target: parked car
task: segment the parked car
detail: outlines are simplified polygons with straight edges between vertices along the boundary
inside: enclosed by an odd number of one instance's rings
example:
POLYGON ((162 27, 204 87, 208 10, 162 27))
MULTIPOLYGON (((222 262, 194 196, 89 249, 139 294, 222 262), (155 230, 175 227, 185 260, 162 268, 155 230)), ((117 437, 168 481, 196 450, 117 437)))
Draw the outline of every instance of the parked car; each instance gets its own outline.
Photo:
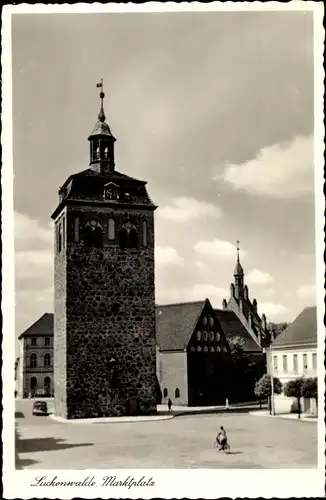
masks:
POLYGON ((33 403, 32 414, 35 415, 48 415, 48 410, 47 403, 43 401, 36 401, 33 403))

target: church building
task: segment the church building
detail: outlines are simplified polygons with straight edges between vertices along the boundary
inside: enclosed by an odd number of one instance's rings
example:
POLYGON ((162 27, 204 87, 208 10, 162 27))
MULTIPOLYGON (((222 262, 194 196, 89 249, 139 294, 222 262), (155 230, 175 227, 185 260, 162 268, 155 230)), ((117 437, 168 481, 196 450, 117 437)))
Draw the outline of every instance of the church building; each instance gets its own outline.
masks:
POLYGON ((96 124, 89 138, 90 150, 90 161, 87 169, 69 176, 59 191, 59 203, 52 215, 55 227, 55 256, 54 367, 55 414, 68 419, 156 413, 156 398, 155 305, 154 296, 154 211, 156 207, 148 195, 145 182, 119 172, 115 169, 114 146, 116 140, 106 122, 103 105, 103 83, 101 83, 100 110, 96 124))

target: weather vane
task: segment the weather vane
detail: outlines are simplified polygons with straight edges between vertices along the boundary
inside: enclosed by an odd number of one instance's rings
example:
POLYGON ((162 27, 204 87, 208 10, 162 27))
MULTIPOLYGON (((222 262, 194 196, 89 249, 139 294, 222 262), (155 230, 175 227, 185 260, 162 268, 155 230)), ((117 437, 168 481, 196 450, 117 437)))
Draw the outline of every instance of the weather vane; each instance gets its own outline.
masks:
POLYGON ((100 112, 98 116, 99 120, 103 122, 105 121, 105 117, 103 105, 103 100, 105 96, 105 94, 103 91, 103 78, 101 78, 101 82, 96 84, 97 89, 98 88, 101 88, 101 91, 99 95, 101 99, 101 107, 100 112))

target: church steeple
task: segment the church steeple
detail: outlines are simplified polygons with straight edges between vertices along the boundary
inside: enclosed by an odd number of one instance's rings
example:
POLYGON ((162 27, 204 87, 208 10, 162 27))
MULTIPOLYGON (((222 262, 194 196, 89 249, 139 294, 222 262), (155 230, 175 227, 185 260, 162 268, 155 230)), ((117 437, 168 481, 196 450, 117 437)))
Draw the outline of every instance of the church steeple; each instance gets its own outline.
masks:
POLYGON ((98 116, 98 120, 96 123, 92 133, 88 139, 90 142, 90 167, 95 170, 104 175, 111 173, 114 169, 115 165, 114 160, 114 143, 116 140, 112 134, 109 126, 105 121, 104 105, 103 102, 105 95, 103 91, 103 79, 101 79, 101 83, 97 83, 97 87, 101 89, 99 96, 101 100, 100 109, 98 116))
POLYGON ((239 248, 240 242, 241 241, 237 240, 237 260, 234 272, 235 283, 235 297, 239 299, 239 298, 243 298, 244 294, 244 272, 240 262, 240 255, 239 257, 240 247, 239 248))

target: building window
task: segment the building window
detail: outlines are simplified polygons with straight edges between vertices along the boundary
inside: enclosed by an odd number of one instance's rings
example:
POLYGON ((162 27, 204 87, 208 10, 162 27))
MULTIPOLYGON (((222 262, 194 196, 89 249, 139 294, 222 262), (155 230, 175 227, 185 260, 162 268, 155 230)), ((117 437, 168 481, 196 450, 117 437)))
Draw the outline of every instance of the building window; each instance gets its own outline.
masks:
POLYGON ((65 223, 65 219, 63 216, 62 221, 62 248, 65 248, 66 240, 65 242, 66 238, 65 223))
POLYGON ((208 338, 208 334, 205 330, 203 333, 203 338, 205 342, 206 342, 208 338))
POLYGON ((303 368, 305 371, 308 367, 307 358, 307 354, 303 354, 303 368))
POLYGON ((210 349, 212 351, 210 352, 215 352, 215 349, 212 345, 210 349))
POLYGON ((36 346, 37 342, 37 339, 35 338, 31 338, 31 344, 32 346, 36 346))
POLYGON ((219 346, 216 347, 216 352, 221 352, 221 347, 219 346))
POLYGON ((79 217, 76 217, 74 223, 74 240, 75 242, 79 242, 79 217))
POLYGON ((287 355, 283 355, 283 372, 287 372, 288 369, 287 364, 287 355))
POLYGON ((30 388, 32 391, 36 388, 37 384, 37 379, 36 377, 32 377, 30 380, 30 388))
POLYGON ((108 237, 110 241, 115 240, 115 220, 113 218, 109 218, 108 223, 108 237))
POLYGON ((163 392, 163 396, 165 399, 168 395, 168 391, 167 388, 164 388, 163 392))
POLYGON ((206 326, 208 321, 207 322, 207 317, 204 317, 203 320, 203 325, 206 326))
POLYGON ((136 228, 133 224, 128 221, 122 226, 119 232, 119 244, 121 249, 130 248, 138 248, 138 236, 136 228))
POLYGON ((143 221, 142 228, 143 242, 143 246, 147 247, 147 221, 143 221))
POLYGON ((44 367, 50 367, 51 363, 51 358, 50 353, 49 355, 48 353, 44 355, 44 367))
POLYGON ((44 341, 44 345, 46 346, 50 346, 50 338, 49 337, 45 337, 44 341))
POLYGON ((57 226, 57 252, 60 253, 62 249, 62 225, 60 221, 57 226))
POLYGON ((209 324, 211 327, 214 326, 214 318, 213 317, 209 317, 209 324))
POLYGON ((317 369, 317 355, 316 353, 312 353, 312 365, 313 369, 317 369))
POLYGON ((197 331, 196 337, 197 335, 197 341, 200 341, 201 339, 201 331, 197 331))
POLYGON ((50 377, 45 377, 44 380, 44 387, 46 391, 46 393, 49 397, 50 393, 50 389, 51 381, 50 377))
POLYGON ((217 331, 216 336, 216 341, 219 342, 220 340, 220 335, 217 331))
POLYGON ((31 368, 33 368, 37 367, 37 356, 34 352, 32 355, 31 353, 30 360, 30 364, 31 368))
POLYGON ((278 358, 277 356, 273 356, 273 366, 275 371, 278 371, 278 358))
POLYGON ((197 346, 197 352, 201 352, 202 350, 201 346, 197 346))
POLYGON ((180 392, 179 388, 176 388, 175 391, 175 398, 180 398, 180 392))
POLYGON ((90 220, 92 221, 87 222, 84 229, 84 245, 87 246, 99 248, 102 247, 102 243, 103 229, 101 223, 95 220, 90 220))
POLYGON ((211 342, 213 342, 215 337, 214 332, 210 332, 210 338, 211 342))
POLYGON ((294 373, 297 373, 298 371, 298 356, 299 355, 295 354, 293 356, 293 369, 294 373))

